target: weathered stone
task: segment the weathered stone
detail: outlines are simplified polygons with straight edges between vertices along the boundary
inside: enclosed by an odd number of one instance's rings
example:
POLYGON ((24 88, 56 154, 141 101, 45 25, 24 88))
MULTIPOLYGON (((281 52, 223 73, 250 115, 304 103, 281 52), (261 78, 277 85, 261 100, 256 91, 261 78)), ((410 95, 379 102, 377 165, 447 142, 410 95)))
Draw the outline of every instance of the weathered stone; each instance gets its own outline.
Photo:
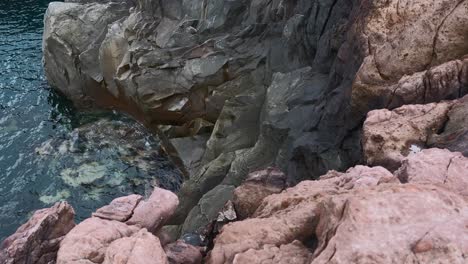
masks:
POLYGON ((320 219, 316 228, 316 235, 319 242, 312 263, 362 263, 368 262, 377 263, 466 263, 466 253, 468 249, 468 231, 465 227, 468 223, 468 205, 462 197, 442 188, 429 185, 419 185, 407 184, 405 185, 382 185, 375 188, 356 190, 342 195, 330 196, 324 199, 317 212, 320 219))
POLYGON ((278 246, 272 245, 265 245, 262 249, 258 250, 250 249, 243 253, 237 254, 234 258, 232 262, 234 264, 251 263, 274 264, 307 264, 311 263, 312 257, 312 252, 307 248, 299 241, 295 240, 292 243, 278 246))
POLYGON ((373 166, 378 165, 383 166, 391 170, 396 170, 400 165, 402 160, 410 153, 410 149, 412 145, 419 147, 425 147, 430 135, 434 134, 442 128, 447 120, 447 115, 453 102, 442 102, 423 105, 406 105, 391 111, 386 109, 376 110, 369 112, 363 128, 363 146, 364 154, 367 164, 373 166))
POLYGON ((107 248, 113 241, 123 237, 129 237, 138 232, 139 228, 134 226, 130 226, 120 222, 101 219, 96 217, 92 217, 85 220, 79 224, 67 234, 61 243, 57 256, 57 264, 102 263, 105 257, 107 248))
POLYGON ((102 218, 102 219, 113 220, 124 222, 128 220, 133 214, 134 210, 138 204, 143 198, 142 196, 138 195, 128 195, 130 196, 121 197, 114 199, 110 204, 98 209, 92 216, 102 218))
POLYGON ((180 240, 176 241, 176 242, 169 244, 164 247, 168 260, 170 264, 198 264, 202 263, 202 255, 199 248, 188 244, 180 240))
POLYGON ((286 179, 286 175, 279 170, 274 168, 267 168, 267 169, 249 174, 245 182, 234 190, 233 201, 237 215, 240 219, 244 219, 252 215, 256 210, 265 197, 275 193, 279 193, 287 187, 286 179))
POLYGON ((133 214, 130 219, 125 222, 129 225, 135 225, 141 228, 145 228, 151 232, 155 232, 164 225, 165 222, 172 216, 176 209, 178 205, 178 200, 177 195, 169 191, 159 188, 155 188, 152 193, 150 197, 146 200, 139 202, 135 209, 134 208, 133 214))
POLYGON ((75 225, 74 220, 74 210, 67 202, 59 202, 50 208, 42 209, 35 212, 31 218, 12 235, 4 240, 0 246, 0 262, 4 264, 43 264, 54 263, 60 243, 64 237, 75 225))
POLYGON ((418 153, 410 154, 407 158, 403 160, 402 165, 394 174, 404 183, 433 184, 437 184, 442 185, 456 193, 458 193, 468 198, 468 159, 458 152, 451 152, 445 149, 425 149, 418 153))
POLYGON ((461 99, 455 102, 451 109, 448 113, 448 120, 444 127, 442 132, 431 136, 428 141, 428 145, 432 147, 442 148, 446 148, 451 150, 463 153, 464 156, 468 157, 468 96, 466 96, 461 99))
POLYGON ((318 220, 317 209, 323 197, 330 195, 342 193, 352 189, 364 189, 381 183, 385 183, 394 179, 393 175, 382 167, 371 168, 359 166, 351 169, 346 174, 332 172, 324 176, 324 180, 314 181, 303 181, 296 186, 278 194, 274 194, 265 198, 253 217, 242 221, 230 223, 223 227, 220 234, 215 240, 215 245, 210 254, 209 263, 231 263, 237 254, 245 252, 251 249, 260 250, 266 245, 279 245, 288 244, 296 240, 305 242, 313 239, 315 231, 314 227, 318 220))
POLYGON ((145 229, 141 229, 139 232, 130 237, 123 237, 112 242, 108 247, 105 254, 105 258, 103 264, 154 264, 165 264, 169 263, 166 255, 160 243, 159 239, 150 233, 145 229))

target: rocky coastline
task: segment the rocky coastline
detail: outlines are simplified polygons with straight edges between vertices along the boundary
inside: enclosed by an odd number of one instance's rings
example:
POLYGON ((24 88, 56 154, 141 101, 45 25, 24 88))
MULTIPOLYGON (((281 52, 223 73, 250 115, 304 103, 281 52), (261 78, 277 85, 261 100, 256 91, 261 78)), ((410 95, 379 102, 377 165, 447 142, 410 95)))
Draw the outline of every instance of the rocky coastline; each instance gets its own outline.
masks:
POLYGON ((115 199, 81 223, 74 224, 73 209, 65 201, 35 212, 31 219, 0 245, 0 263, 24 263, 212 263, 466 263, 468 259, 468 43, 468 2, 445 0, 386 1, 354 0, 289 1, 281 0, 248 0, 232 1, 210 0, 67 0, 50 3, 44 21, 43 51, 45 73, 51 85, 83 108, 110 108, 130 114, 160 137, 165 151, 186 176, 178 194, 156 187, 150 196, 131 195, 115 199))

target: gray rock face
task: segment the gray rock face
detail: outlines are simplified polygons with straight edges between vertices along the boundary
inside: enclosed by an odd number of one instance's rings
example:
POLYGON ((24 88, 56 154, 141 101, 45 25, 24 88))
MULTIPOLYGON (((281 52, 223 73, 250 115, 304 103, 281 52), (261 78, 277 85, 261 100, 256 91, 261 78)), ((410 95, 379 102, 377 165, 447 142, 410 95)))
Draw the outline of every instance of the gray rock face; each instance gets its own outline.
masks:
POLYGON ((466 3, 447 0, 438 0, 426 5, 424 0, 411 1, 401 8, 398 0, 384 1, 352 0, 301 0, 295 1, 273 0, 175 0, 95 1, 81 0, 76 3, 51 3, 45 18, 44 47, 45 70, 51 84, 79 103, 114 107, 128 112, 149 125, 171 125, 187 128, 187 134, 192 136, 199 131, 201 120, 215 124, 197 168, 180 191, 180 205, 172 224, 182 224, 189 213, 184 231, 192 232, 214 219, 218 211, 232 195, 232 190, 241 183, 249 172, 269 166, 277 166, 288 175, 291 183, 318 177, 330 169, 343 170, 361 159, 360 125, 368 110, 384 107, 396 108, 404 104, 421 102, 421 96, 411 97, 415 94, 427 94, 423 102, 431 102, 460 96, 466 92, 466 68, 463 54, 467 54, 465 26, 468 20, 466 3))

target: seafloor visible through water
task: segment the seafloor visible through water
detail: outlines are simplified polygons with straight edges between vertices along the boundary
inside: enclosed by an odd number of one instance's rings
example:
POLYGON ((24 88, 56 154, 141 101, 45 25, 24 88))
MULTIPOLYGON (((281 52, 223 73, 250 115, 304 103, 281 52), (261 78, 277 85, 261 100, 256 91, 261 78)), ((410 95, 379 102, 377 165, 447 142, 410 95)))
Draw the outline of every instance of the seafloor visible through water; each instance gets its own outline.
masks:
POLYGON ((165 156, 160 155, 158 141, 142 126, 126 116, 111 112, 77 112, 68 101, 53 91, 48 85, 43 72, 41 46, 44 13, 50 0, 1 0, 0 5, 0 241, 13 232, 27 219, 34 210, 49 206, 59 200, 65 200, 72 204, 75 209, 78 221, 89 216, 91 212, 116 197, 131 193, 147 194, 154 184, 174 191, 180 186, 180 175, 165 156))

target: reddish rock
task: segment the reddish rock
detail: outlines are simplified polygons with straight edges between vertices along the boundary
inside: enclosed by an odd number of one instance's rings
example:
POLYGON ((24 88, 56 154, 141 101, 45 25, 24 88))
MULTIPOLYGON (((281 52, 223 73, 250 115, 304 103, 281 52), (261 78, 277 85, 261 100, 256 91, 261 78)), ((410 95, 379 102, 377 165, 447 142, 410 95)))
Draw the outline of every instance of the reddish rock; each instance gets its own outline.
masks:
POLYGON ((150 197, 146 200, 139 203, 134 210, 131 218, 127 222, 127 224, 139 226, 141 228, 145 228, 149 231, 154 233, 172 216, 176 209, 179 203, 177 195, 167 190, 159 188, 155 188, 153 192, 150 197))
POLYGON ((383 166, 390 170, 394 170, 398 169, 403 159, 410 153, 410 149, 412 145, 421 146, 425 146, 430 135, 434 134, 442 128, 447 120, 447 115, 454 102, 442 102, 423 105, 406 105, 392 111, 385 109, 372 111, 368 113, 366 121, 364 122, 362 144, 365 158, 368 165, 373 166, 383 166))
POLYGON ((281 193, 271 195, 265 198, 255 213, 252 218, 228 224, 222 228, 221 232, 215 240, 215 244, 207 263, 231 263, 237 254, 245 252, 251 249, 260 250, 266 245, 278 245, 289 244, 295 240, 304 241, 310 240, 314 235, 314 226, 318 220, 317 207, 323 197, 334 194, 338 194, 355 188, 360 189, 395 180, 395 177, 388 171, 381 167, 371 168, 362 166, 358 166, 343 173, 331 172, 318 181, 305 181, 292 188, 288 189, 281 193))
POLYGON ((79 224, 66 235, 61 244, 57 256, 57 264, 101 263, 105 260, 106 251, 109 245, 116 240, 125 237, 129 237, 138 232, 141 229, 135 226, 130 226, 122 222, 100 219, 102 218, 93 217, 85 220, 79 224))
POLYGON ((458 152, 451 152, 445 149, 426 149, 418 153, 411 154, 402 162, 402 166, 394 173, 401 181, 405 183, 438 184, 443 185, 451 190, 464 196, 468 197, 468 159, 458 152))
POLYGON ((128 196, 120 197, 113 200, 110 204, 100 208, 94 213, 92 214, 94 217, 98 217, 103 219, 114 220, 118 221, 123 222, 127 221, 132 215, 134 210, 143 197, 142 196, 133 194, 128 196))
POLYGON ((403 185, 383 185, 366 189, 354 190, 348 193, 328 197, 322 200, 318 208, 319 221, 315 230, 319 243, 314 253, 312 264, 325 263, 450 263, 466 263, 468 254, 468 204, 462 197, 443 188, 431 185, 422 185, 407 184, 403 185))
POLYGON ((168 262, 166 255, 160 243, 159 239, 150 233, 145 229, 141 229, 139 232, 130 237, 126 237, 118 239, 111 243, 107 249, 105 254, 105 258, 103 264, 167 264, 168 262))
POLYGON ((255 263, 270 264, 310 264, 313 255, 311 251, 307 248, 299 241, 296 240, 289 244, 279 246, 271 245, 265 245, 261 250, 256 250, 250 249, 243 253, 238 254, 234 257, 233 264, 255 263))
POLYGON ((202 263, 202 255, 200 249, 194 246, 187 244, 181 240, 176 241, 176 242, 169 244, 164 247, 168 260, 170 264, 198 264, 202 263))
POLYGON ((4 240, 0 247, 0 263, 5 264, 44 264, 53 262, 55 260, 59 244, 67 233, 75 226, 74 220, 74 210, 67 202, 60 202, 49 208, 43 209, 36 211, 30 219, 16 231, 16 233, 4 240))
POLYGON ((264 170, 251 173, 241 186, 237 187, 234 191, 233 201, 236 212, 239 219, 244 219, 252 215, 265 197, 275 193, 279 193, 284 190, 287 186, 286 182, 287 178, 285 174, 278 169, 274 168, 268 168, 264 170))

